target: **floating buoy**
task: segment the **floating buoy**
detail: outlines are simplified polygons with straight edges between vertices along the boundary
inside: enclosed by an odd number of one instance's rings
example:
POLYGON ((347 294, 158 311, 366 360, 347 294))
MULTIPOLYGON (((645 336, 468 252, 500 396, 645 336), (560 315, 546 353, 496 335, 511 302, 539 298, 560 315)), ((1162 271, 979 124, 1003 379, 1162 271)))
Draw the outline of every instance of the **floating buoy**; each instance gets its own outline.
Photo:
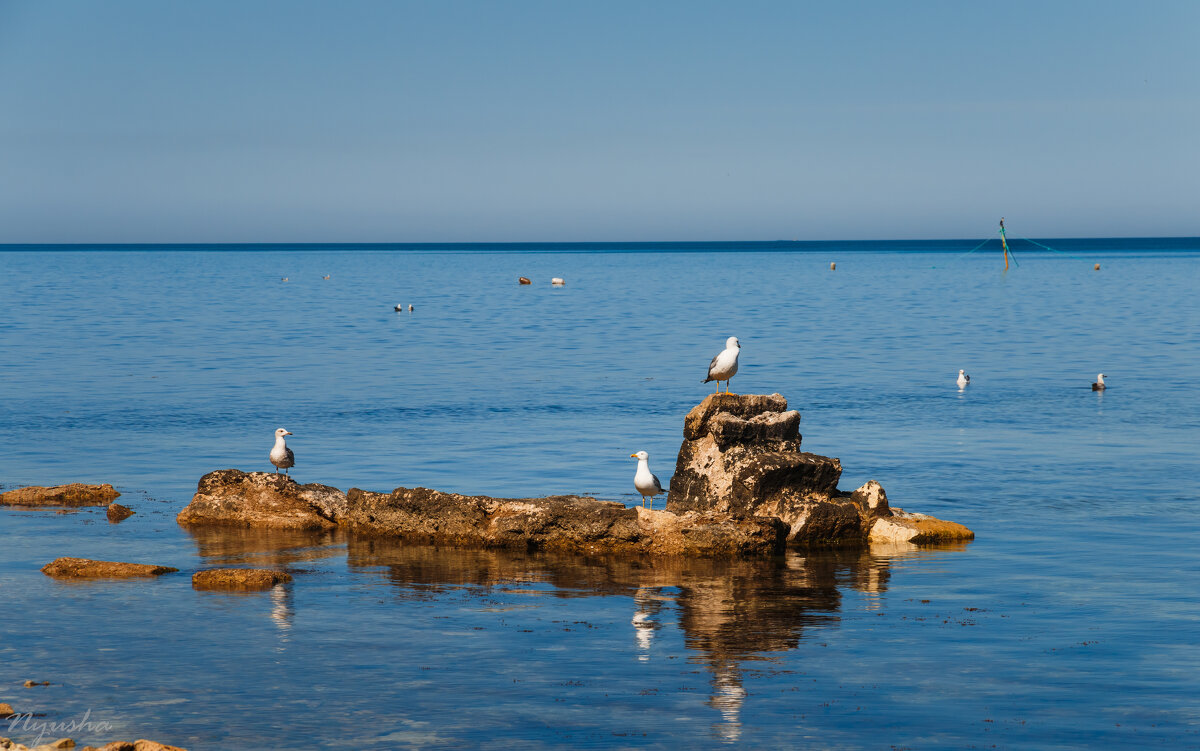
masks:
POLYGON ((830 270, 835 270, 836 268, 836 264, 835 262, 831 262, 830 265, 830 270))
POLYGON ((521 276, 523 277, 519 277, 519 285, 529 285, 533 283, 529 278, 521 276))
POLYGON ((562 278, 556 277, 551 279, 551 284, 555 286, 564 286, 566 281, 562 278))
POLYGON ((1094 266, 1094 270, 1099 271, 1101 267, 1099 263, 1096 263, 1094 266))

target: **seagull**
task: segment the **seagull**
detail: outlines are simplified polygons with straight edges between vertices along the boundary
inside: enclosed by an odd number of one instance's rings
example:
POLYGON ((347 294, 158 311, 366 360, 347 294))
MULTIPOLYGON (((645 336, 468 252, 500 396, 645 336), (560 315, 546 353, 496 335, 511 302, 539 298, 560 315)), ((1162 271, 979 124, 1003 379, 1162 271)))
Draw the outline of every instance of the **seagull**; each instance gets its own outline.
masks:
POLYGON ((650 508, 652 509, 654 496, 664 492, 659 478, 650 471, 648 465, 648 454, 645 450, 630 454, 630 458, 638 458, 638 468, 634 478, 634 486, 642 497, 643 508, 646 503, 646 497, 650 496, 650 508))
POLYGON ((286 475, 286 470, 294 466, 294 454, 292 450, 287 447, 284 436, 293 435, 288 431, 280 427, 275 432, 275 443, 269 455, 269 460, 276 468, 276 475, 279 469, 284 469, 286 475))
POLYGON ((409 304, 407 309, 409 313, 412 313, 414 310, 414 306, 411 304, 409 304))
POLYGON ((1097 377, 1097 382, 1091 384, 1091 389, 1094 391, 1102 391, 1106 389, 1106 385, 1104 379, 1106 374, 1100 373, 1097 377))
POLYGON ((970 382, 970 376, 965 374, 964 370, 960 369, 958 373, 957 385, 960 390, 965 388, 970 382))
POLYGON ((405 308, 403 303, 397 303, 394 307, 394 311, 399 312, 403 312, 405 308))
POLYGON ((729 394, 729 379, 737 373, 740 345, 737 337, 729 337, 726 342, 726 348, 712 359, 708 371, 708 375, 704 382, 717 381, 717 393, 720 393, 720 381, 726 381, 726 393, 729 394))

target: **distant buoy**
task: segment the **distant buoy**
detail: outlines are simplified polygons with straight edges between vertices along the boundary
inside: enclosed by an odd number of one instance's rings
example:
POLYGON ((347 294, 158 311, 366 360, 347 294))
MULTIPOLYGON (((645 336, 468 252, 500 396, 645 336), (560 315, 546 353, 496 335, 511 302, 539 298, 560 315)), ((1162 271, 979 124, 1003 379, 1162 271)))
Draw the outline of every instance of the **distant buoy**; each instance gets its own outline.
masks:
POLYGON ((835 270, 836 268, 836 264, 835 262, 831 262, 830 265, 830 270, 835 270))
POLYGON ((555 286, 565 286, 565 279, 556 277, 551 279, 551 284, 555 286))
POLYGON ((1094 265, 1094 269, 1095 271, 1099 271, 1101 267, 1099 263, 1097 263, 1094 265))
POLYGON ((519 277, 519 285, 529 285, 533 283, 529 278, 521 276, 523 277, 519 277))

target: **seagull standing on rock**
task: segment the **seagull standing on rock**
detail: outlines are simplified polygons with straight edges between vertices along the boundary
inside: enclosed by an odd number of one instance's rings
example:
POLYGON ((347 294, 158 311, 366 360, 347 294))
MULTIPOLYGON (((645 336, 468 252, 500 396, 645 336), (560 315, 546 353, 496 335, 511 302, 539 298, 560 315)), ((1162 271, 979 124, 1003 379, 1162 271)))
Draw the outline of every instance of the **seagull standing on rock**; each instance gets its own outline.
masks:
POLYGON ((738 358, 740 350, 740 344, 737 337, 729 337, 726 342, 726 347, 723 351, 713 358, 710 364, 707 377, 704 382, 717 381, 717 393, 720 393, 720 381, 726 381, 726 393, 729 394, 729 379, 738 372, 738 358))
POLYGON ((640 451, 629 456, 638 459, 638 468, 634 478, 635 488, 642 497, 643 508, 646 504, 646 497, 650 496, 650 508, 652 509, 654 496, 665 492, 658 477, 650 471, 648 465, 648 452, 640 451))
POLYGON ((960 390, 965 388, 970 382, 970 376, 965 374, 964 370, 960 369, 958 373, 957 385, 960 390))
POLYGON ((287 447, 284 436, 293 435, 288 431, 280 427, 275 432, 275 443, 269 455, 269 460, 276 468, 276 475, 279 469, 284 469, 286 474, 286 470, 294 466, 294 454, 292 450, 287 447))

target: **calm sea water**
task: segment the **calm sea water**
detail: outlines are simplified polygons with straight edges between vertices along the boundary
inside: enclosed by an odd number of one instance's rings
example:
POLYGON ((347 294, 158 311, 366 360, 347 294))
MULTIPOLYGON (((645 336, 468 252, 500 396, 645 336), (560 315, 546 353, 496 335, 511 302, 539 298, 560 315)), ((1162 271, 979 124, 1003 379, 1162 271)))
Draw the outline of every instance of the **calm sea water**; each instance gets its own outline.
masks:
MULTIPOLYGON (((114 483, 138 515, 110 526, 100 510, 70 514, 0 508, 0 699, 53 723, 88 718, 112 724, 106 733, 60 733, 84 742, 146 736, 190 748, 625 747, 1015 748, 1200 747, 1200 518, 1200 412, 1194 383, 1200 347, 1200 239, 1051 242, 1064 253, 1020 251, 1008 274, 994 249, 963 255, 974 243, 830 243, 817 246, 589 247, 370 250, 339 248, 11 249, 0 254, 0 484, 114 483), (203 473, 222 467, 263 470, 275 427, 292 430, 298 480, 385 491, 399 485, 498 495, 588 493, 633 504, 631 452, 646 449, 660 478, 671 474, 685 412, 706 394, 705 366, 732 334, 744 345, 734 391, 784 394, 802 414, 805 448, 842 459, 845 489, 877 478, 895 505, 967 523, 979 538, 958 548, 811 553, 758 562, 665 561, 446 550, 326 535, 182 530, 173 522, 203 473), (174 565, 183 572, 148 582, 55 583, 37 569, 61 554, 174 565), (205 566, 286 565, 296 581, 271 593, 233 596, 192 591, 189 574, 205 566), (1088 389, 1099 371, 1110 376, 1107 393, 1088 389), (953 386, 959 367, 973 376, 965 393, 953 386), (24 690, 27 677, 56 685, 24 690)), ((36 732, 0 724, 0 734, 31 741, 36 732)))

